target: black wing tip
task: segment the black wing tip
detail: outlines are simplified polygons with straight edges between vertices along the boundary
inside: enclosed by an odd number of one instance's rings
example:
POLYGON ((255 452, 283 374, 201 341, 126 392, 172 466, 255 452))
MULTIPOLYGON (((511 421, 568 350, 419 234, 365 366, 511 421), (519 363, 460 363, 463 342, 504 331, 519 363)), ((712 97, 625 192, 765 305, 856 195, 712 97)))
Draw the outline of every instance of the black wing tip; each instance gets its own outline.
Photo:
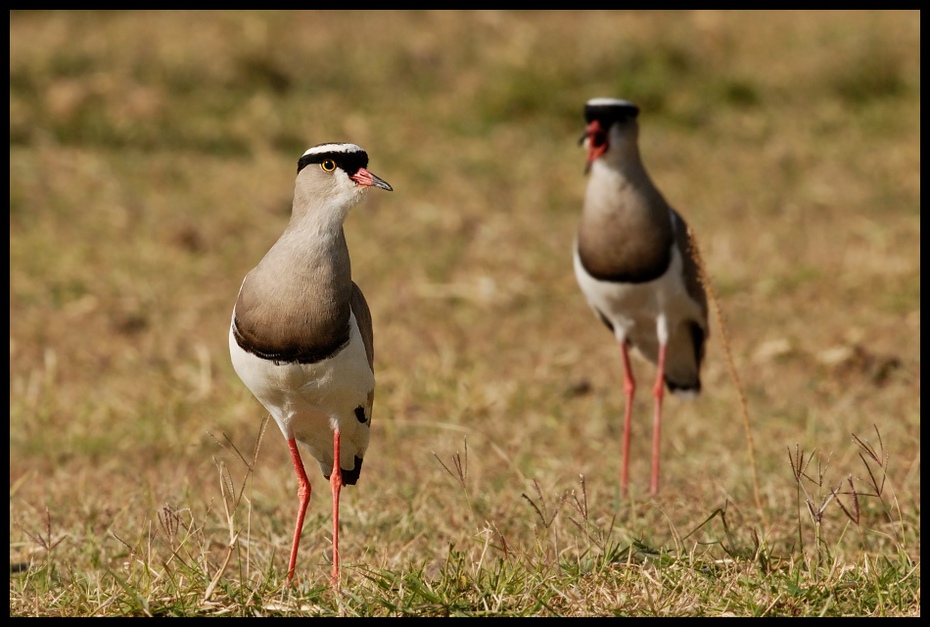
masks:
POLYGON ((700 394, 702 387, 700 380, 685 384, 672 381, 667 378, 665 378, 666 385, 670 393, 683 396, 696 396, 700 394))
MULTIPOLYGON (((342 469, 342 481, 343 485, 356 485, 360 475, 363 459, 355 455, 355 467, 351 470, 342 469)), ((324 477, 328 480, 330 479, 330 475, 324 473, 324 477)))

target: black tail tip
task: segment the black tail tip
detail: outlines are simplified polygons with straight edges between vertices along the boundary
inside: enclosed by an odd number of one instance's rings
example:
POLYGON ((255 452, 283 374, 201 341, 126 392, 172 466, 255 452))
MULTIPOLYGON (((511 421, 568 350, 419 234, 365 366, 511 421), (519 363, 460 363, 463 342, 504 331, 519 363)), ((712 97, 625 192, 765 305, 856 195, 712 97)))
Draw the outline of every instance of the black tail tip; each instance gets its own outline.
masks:
POLYGON ((701 391, 701 384, 700 380, 686 384, 677 383, 666 378, 665 381, 667 387, 670 393, 681 396, 687 397, 691 397, 699 395, 701 391))
MULTIPOLYGON (((355 467, 351 470, 342 469, 342 485, 355 485, 359 478, 363 461, 361 457, 355 456, 355 467)), ((328 481, 330 478, 330 474, 324 474, 324 476, 328 481)))

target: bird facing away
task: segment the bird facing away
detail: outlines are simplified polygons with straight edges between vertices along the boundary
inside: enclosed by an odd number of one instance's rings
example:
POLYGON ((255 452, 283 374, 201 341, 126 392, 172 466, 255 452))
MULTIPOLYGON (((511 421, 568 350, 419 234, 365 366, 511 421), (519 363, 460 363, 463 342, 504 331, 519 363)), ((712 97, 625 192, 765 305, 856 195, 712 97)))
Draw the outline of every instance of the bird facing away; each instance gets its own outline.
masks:
POLYGON ((684 219, 671 208, 650 178, 642 162, 638 146, 638 107, 629 101, 610 98, 597 98, 587 101, 584 110, 586 129, 581 141, 587 151, 586 172, 589 178, 573 251, 575 276, 587 301, 601 321, 611 330, 621 348, 624 371, 625 406, 621 490, 627 495, 631 415, 635 384, 629 357, 629 348, 657 366, 657 376, 653 386, 654 406, 651 495, 658 493, 662 405, 664 386, 677 395, 696 396, 701 389, 700 370, 709 333, 706 295, 699 278, 691 237, 684 219))
POLYGON ((298 447, 299 442, 315 459, 331 486, 333 514, 333 555, 332 586, 339 587, 339 499, 342 485, 355 485, 369 441, 375 380, 373 370, 373 334, 371 314, 363 294, 351 277, 350 258, 342 224, 348 213, 372 187, 393 191, 391 186, 368 170, 368 153, 352 143, 326 143, 308 149, 299 160, 290 222, 278 240, 243 281, 233 311, 229 335, 231 361, 239 377, 275 420, 287 441, 298 480, 299 503, 287 575, 288 583, 294 578, 298 548, 311 488, 298 447))

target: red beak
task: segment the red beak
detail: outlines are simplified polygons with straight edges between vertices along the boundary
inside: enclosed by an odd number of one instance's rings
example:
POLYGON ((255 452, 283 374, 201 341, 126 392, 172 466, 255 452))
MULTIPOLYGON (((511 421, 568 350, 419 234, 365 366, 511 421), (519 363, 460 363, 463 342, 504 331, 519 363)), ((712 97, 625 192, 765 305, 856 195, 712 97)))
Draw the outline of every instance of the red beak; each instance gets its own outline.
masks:
POLYGON ((387 190, 388 191, 393 191, 391 186, 387 182, 373 174, 365 168, 361 168, 353 175, 349 177, 361 186, 372 186, 387 190))
POLYGON ((588 140, 588 151, 585 169, 586 174, 590 168, 592 163, 598 158, 605 153, 609 146, 607 132, 603 129, 598 120, 593 120, 586 128, 585 134, 582 137, 582 142, 586 137, 588 140))

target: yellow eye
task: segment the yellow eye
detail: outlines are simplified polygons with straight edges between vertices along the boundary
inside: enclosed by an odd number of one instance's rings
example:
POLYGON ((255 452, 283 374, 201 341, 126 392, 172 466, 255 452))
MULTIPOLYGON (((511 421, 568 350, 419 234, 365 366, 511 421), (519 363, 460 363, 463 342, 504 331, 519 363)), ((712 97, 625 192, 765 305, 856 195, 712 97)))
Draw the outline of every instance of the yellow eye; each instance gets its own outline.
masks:
POLYGON ((320 165, 323 170, 327 172, 333 172, 336 168, 336 164, 332 159, 327 159, 322 161, 320 165))

